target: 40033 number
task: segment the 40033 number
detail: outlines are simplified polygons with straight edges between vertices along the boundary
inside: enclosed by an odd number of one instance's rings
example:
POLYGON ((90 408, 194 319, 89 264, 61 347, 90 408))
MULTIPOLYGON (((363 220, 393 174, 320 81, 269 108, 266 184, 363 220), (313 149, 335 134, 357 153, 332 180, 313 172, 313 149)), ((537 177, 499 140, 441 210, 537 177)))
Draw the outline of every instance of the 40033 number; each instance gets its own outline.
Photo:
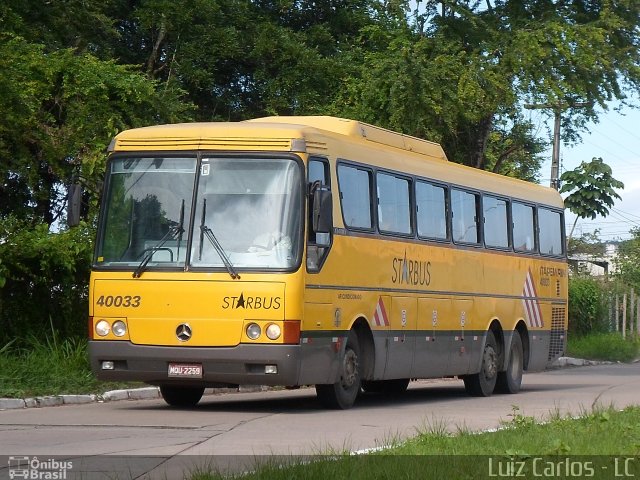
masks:
POLYGON ((96 305, 107 307, 127 307, 136 308, 141 305, 141 296, 137 295, 133 296, 120 296, 102 295, 96 300, 96 305))

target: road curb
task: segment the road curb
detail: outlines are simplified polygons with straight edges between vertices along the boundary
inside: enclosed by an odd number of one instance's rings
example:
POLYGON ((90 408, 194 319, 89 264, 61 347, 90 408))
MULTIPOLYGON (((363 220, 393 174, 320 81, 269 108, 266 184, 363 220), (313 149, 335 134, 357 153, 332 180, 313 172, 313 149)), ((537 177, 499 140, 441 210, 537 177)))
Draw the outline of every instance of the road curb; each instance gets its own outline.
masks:
MULTIPOLYGON (((0 398, 0 410, 6 410, 30 408, 38 408, 68 405, 75 405, 93 403, 102 403, 115 401, 132 400, 140 400, 157 399, 161 398, 159 387, 141 387, 143 388, 112 390, 102 394, 76 395, 60 395, 36 397, 31 397, 23 399, 17 398, 0 398)), ((209 395, 235 393, 243 393, 265 391, 268 387, 257 385, 241 385, 237 388, 209 388, 205 390, 205 395, 209 395)))

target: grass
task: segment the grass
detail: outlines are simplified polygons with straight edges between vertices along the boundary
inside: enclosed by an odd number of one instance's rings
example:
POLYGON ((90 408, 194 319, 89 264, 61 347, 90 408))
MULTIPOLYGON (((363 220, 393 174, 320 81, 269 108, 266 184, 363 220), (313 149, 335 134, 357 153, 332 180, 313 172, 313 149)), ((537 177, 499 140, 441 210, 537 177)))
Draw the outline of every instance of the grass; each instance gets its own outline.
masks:
POLYGON ((98 381, 91 372, 87 352, 87 341, 83 339, 70 339, 60 340, 55 334, 46 340, 41 340, 34 337, 29 338, 25 345, 19 347, 9 343, 0 348, 0 398, 21 398, 61 394, 78 394, 99 393, 133 384, 109 383, 98 381))
POLYGON ((203 471, 192 472, 191 480, 214 480, 229 478, 281 480, 288 479, 325 479, 329 478, 359 480, 394 478, 404 479, 427 478, 487 478, 491 476, 507 476, 511 478, 519 475, 498 475, 498 468, 524 468, 526 478, 550 477, 555 478, 614 478, 616 471, 640 476, 640 407, 631 407, 619 412, 611 408, 597 408, 576 418, 561 417, 557 414, 543 423, 523 415, 515 405, 510 420, 497 432, 473 433, 460 428, 454 435, 440 428, 429 428, 415 438, 394 447, 369 455, 335 455, 301 464, 278 465, 274 462, 259 466, 253 473, 233 476, 203 471), (626 465, 625 458, 633 458, 626 465), (572 469, 568 476, 566 471, 568 467, 572 469))
POLYGON ((573 357, 596 360, 618 361, 623 362, 629 362, 637 358, 639 353, 640 342, 638 338, 634 336, 629 336, 624 340, 620 333, 612 332, 610 333, 595 333, 583 336, 575 336, 570 335, 568 339, 568 354, 573 357))

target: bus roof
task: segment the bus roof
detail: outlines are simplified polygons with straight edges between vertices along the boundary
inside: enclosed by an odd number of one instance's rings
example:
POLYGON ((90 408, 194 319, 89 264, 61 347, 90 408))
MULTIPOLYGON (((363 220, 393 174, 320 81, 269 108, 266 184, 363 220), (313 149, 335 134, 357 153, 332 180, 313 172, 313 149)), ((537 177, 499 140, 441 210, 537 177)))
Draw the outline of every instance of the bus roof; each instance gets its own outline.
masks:
POLYGON ((563 209, 563 201, 557 191, 540 185, 449 162, 442 148, 439 144, 395 132, 357 121, 327 116, 275 116, 254 119, 241 122, 213 122, 170 124, 131 129, 118 134, 110 146, 109 151, 155 151, 192 150, 216 150, 220 149, 261 151, 328 152, 327 141, 332 143, 331 151, 338 145, 343 145, 331 155, 350 160, 370 163, 375 166, 452 184, 544 204, 563 209), (369 148, 388 153, 375 158, 365 153, 369 148), (399 150, 405 151, 403 155, 393 155, 399 150))
POLYGON ((439 144, 395 132, 357 121, 327 116, 278 117, 274 116, 238 122, 220 122, 169 124, 133 129, 122 132, 114 140, 112 150, 167 149, 202 149, 225 146, 281 147, 297 148, 291 145, 291 140, 308 138, 321 131, 380 144, 430 156, 435 159, 447 160, 446 155, 439 144))

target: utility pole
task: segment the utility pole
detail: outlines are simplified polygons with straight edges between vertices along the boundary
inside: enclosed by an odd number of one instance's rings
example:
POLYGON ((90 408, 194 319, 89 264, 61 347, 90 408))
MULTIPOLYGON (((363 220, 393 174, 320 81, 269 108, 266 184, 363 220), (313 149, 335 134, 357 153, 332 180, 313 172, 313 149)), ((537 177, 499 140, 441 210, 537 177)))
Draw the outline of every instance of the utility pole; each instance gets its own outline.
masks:
POLYGON ((559 190, 559 175, 560 157, 559 153, 560 149, 560 136, 561 118, 562 112, 570 108, 579 107, 586 107, 591 104, 587 102, 581 102, 565 103, 559 102, 555 104, 524 104, 525 108, 530 109, 551 109, 554 113, 554 122, 553 145, 552 153, 551 174, 550 187, 559 190))

